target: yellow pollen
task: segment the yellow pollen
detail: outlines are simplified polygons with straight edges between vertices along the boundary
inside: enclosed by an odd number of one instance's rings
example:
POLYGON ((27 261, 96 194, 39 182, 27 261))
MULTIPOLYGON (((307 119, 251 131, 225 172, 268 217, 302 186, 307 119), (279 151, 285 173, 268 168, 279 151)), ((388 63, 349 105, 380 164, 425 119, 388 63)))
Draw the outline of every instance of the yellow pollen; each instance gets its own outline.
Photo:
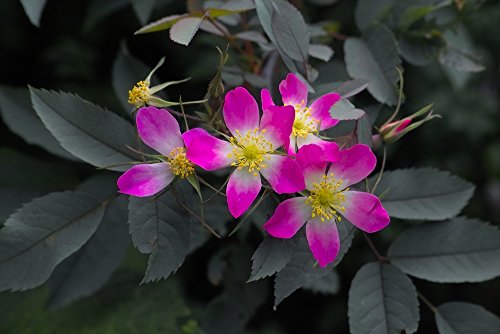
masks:
POLYGON ((324 174, 322 182, 313 183, 313 188, 309 196, 306 201, 312 208, 312 218, 319 217, 321 221, 330 220, 335 217, 337 221, 342 220, 338 212, 344 212, 346 208, 342 205, 346 199, 344 193, 349 188, 339 191, 342 184, 342 180, 336 180, 332 173, 328 176, 324 174))
POLYGON ((151 94, 149 88, 150 83, 147 81, 139 81, 129 92, 128 103, 133 105, 138 108, 143 106, 150 100, 151 96, 151 94))
POLYGON ((296 136, 302 137, 306 137, 310 133, 317 133, 318 131, 319 120, 315 119, 312 115, 312 111, 310 107, 305 107, 305 101, 302 101, 301 103, 294 105, 295 113, 295 118, 292 130, 292 134, 296 136))
POLYGON ((232 153, 227 154, 229 158, 234 159, 230 166, 234 166, 240 169, 247 167, 249 172, 253 173, 256 177, 261 169, 266 167, 266 162, 269 158, 269 153, 273 152, 273 147, 271 143, 263 137, 264 130, 260 130, 256 127, 254 130, 248 131, 243 135, 237 130, 235 136, 230 138, 230 142, 233 146, 232 153))
POLYGON ((182 178, 186 178, 194 173, 194 167, 192 163, 187 159, 186 154, 185 148, 181 147, 177 147, 172 150, 167 158, 170 165, 170 168, 173 174, 182 178))

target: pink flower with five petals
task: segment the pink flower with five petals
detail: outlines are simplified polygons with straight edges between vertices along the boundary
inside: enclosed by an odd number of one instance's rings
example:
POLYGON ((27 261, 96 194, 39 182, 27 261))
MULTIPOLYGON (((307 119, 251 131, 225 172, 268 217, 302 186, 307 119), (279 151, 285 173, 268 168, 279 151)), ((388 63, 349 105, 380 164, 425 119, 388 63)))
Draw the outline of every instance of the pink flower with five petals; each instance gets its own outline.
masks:
POLYGON ((335 260, 340 248, 340 242, 336 222, 341 220, 341 215, 348 221, 363 231, 370 233, 379 231, 389 224, 390 218, 377 197, 369 193, 349 190, 348 186, 358 183, 370 174, 376 166, 376 157, 368 146, 362 144, 358 144, 348 149, 339 151, 337 161, 330 164, 327 154, 317 145, 305 145, 298 151, 296 159, 303 170, 308 197, 297 197, 286 200, 279 205, 271 218, 265 223, 264 228, 270 235, 279 238, 292 238, 302 226, 306 223, 306 235, 311 252, 322 268, 335 260))
POLYGON ((237 167, 230 175, 226 190, 228 207, 231 214, 236 218, 242 215, 254 201, 261 189, 261 174, 277 193, 292 193, 303 190, 305 186, 301 168, 294 160, 286 156, 278 154, 274 151, 287 142, 291 132, 294 120, 294 109, 289 106, 282 107, 276 106, 270 106, 264 109, 261 120, 257 103, 250 93, 244 87, 239 87, 226 93, 223 115, 227 127, 233 136, 227 142, 210 135, 202 129, 196 129, 186 132, 183 136, 187 149, 187 158, 195 164, 206 170, 210 171, 232 166, 237 167))
MULTIPOLYGON (((330 108, 340 99, 340 95, 333 93, 326 94, 320 97, 308 106, 308 88, 295 74, 291 73, 279 84, 279 90, 281 94, 283 104, 293 106, 295 111, 295 117, 291 135, 285 146, 289 155, 294 155, 297 148, 310 144, 314 144, 323 148, 330 159, 335 160, 338 150, 334 150, 339 147, 334 143, 320 139, 317 135, 318 131, 329 129, 337 124, 338 120, 332 118, 330 114, 330 108)), ((265 109, 275 105, 268 90, 263 90, 262 94, 263 108, 265 109)))
POLYGON ((151 106, 139 109, 136 116, 136 122, 139 135, 144 143, 162 155, 158 163, 148 163, 136 165, 121 175, 117 182, 118 187, 121 193, 127 194, 139 197, 144 197, 153 195, 159 192, 165 188, 173 181, 176 176, 182 178, 188 177, 194 173, 194 165, 187 159, 185 147, 178 123, 174 117, 166 110, 151 106))

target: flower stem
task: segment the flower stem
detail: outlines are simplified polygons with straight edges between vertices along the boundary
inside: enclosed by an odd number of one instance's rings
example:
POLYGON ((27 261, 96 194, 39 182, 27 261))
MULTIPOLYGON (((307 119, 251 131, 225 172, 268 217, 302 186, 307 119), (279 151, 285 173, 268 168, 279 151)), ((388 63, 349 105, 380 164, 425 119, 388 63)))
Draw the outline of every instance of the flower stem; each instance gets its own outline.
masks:
POLYGON ((379 173, 375 183, 373 187, 370 192, 370 193, 374 194, 380 182, 385 169, 386 162, 387 156, 387 149, 385 144, 383 147, 383 157, 381 169, 379 173))
POLYGON ((437 313, 437 308, 424 296, 423 296, 421 292, 417 291, 417 295, 419 299, 421 299, 424 304, 434 313, 437 313))
POLYGON ((388 260, 388 258, 384 256, 382 256, 376 247, 373 242, 367 234, 363 232, 363 237, 364 235, 365 239, 370 247, 375 256, 377 257, 378 261, 383 262, 387 262, 388 260))

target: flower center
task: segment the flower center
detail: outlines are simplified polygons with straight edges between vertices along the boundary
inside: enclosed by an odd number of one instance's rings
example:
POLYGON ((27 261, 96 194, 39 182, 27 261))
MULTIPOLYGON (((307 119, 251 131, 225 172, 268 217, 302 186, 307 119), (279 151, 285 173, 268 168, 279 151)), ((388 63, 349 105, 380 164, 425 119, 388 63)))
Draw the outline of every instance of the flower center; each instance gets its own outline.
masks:
POLYGON ((305 102, 303 101, 299 104, 294 105, 295 113, 295 118, 292 130, 292 134, 296 136, 302 137, 306 137, 310 133, 317 133, 318 131, 319 120, 312 117, 311 108, 304 106, 305 102))
POLYGON ((231 164, 231 166, 236 166, 239 170, 246 166, 249 172, 253 172, 253 174, 257 176, 257 172, 266 167, 265 161, 269 158, 268 154, 273 151, 273 147, 271 143, 263 137, 264 130, 260 130, 256 127, 254 130, 248 131, 243 135, 237 130, 235 136, 230 138, 230 143, 233 145, 232 152, 227 155, 234 160, 231 164))
POLYGON ((139 81, 129 92, 128 103, 133 105, 138 108, 143 106, 150 100, 151 96, 151 94, 149 88, 150 83, 147 81, 139 81))
POLYGON ((173 174, 182 178, 186 178, 194 173, 194 167, 192 163, 188 160, 186 156, 186 149, 182 147, 178 147, 173 149, 170 153, 168 158, 167 158, 170 165, 170 168, 173 174))
POLYGON ((339 212, 345 212, 345 207, 342 205, 345 200, 345 196, 343 192, 348 190, 348 188, 341 191, 337 190, 341 187, 343 180, 336 180, 332 173, 328 176, 324 174, 322 182, 313 183, 313 188, 309 196, 306 201, 312 208, 312 218, 318 216, 323 223, 326 220, 331 220, 334 216, 338 222, 341 219, 339 212))

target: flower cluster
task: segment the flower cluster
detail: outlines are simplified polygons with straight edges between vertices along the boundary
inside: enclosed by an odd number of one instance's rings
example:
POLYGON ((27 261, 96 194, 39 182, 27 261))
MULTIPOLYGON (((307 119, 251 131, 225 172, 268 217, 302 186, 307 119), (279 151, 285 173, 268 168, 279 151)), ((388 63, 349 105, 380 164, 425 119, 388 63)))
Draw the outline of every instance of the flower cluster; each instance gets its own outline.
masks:
POLYGON ((343 218, 362 230, 369 233, 378 231, 389 224, 389 217, 377 197, 369 193, 348 189, 370 175, 376 165, 376 157, 368 146, 359 144, 340 150, 336 142, 319 139, 319 132, 337 124, 338 120, 332 119, 329 110, 341 97, 336 93, 323 95, 307 106, 308 89, 306 85, 292 73, 279 86, 283 104, 279 106, 274 103, 268 90, 261 91, 262 117, 257 102, 245 88, 239 87, 226 93, 222 116, 229 132, 221 134, 217 137, 200 128, 191 129, 181 134, 179 125, 169 111, 152 106, 140 108, 136 115, 137 131, 143 142, 160 154, 147 154, 155 160, 135 165, 119 178, 118 187, 122 193, 141 197, 154 195, 168 187, 175 178, 196 178, 195 165, 207 171, 231 168, 226 190, 228 208, 233 217, 238 218, 249 209, 261 190, 264 179, 271 189, 278 194, 286 194, 287 199, 280 203, 272 216, 264 225, 264 230, 276 238, 292 238, 305 223, 307 240, 313 255, 322 268, 334 260, 340 248, 340 243, 336 223, 343 218))

